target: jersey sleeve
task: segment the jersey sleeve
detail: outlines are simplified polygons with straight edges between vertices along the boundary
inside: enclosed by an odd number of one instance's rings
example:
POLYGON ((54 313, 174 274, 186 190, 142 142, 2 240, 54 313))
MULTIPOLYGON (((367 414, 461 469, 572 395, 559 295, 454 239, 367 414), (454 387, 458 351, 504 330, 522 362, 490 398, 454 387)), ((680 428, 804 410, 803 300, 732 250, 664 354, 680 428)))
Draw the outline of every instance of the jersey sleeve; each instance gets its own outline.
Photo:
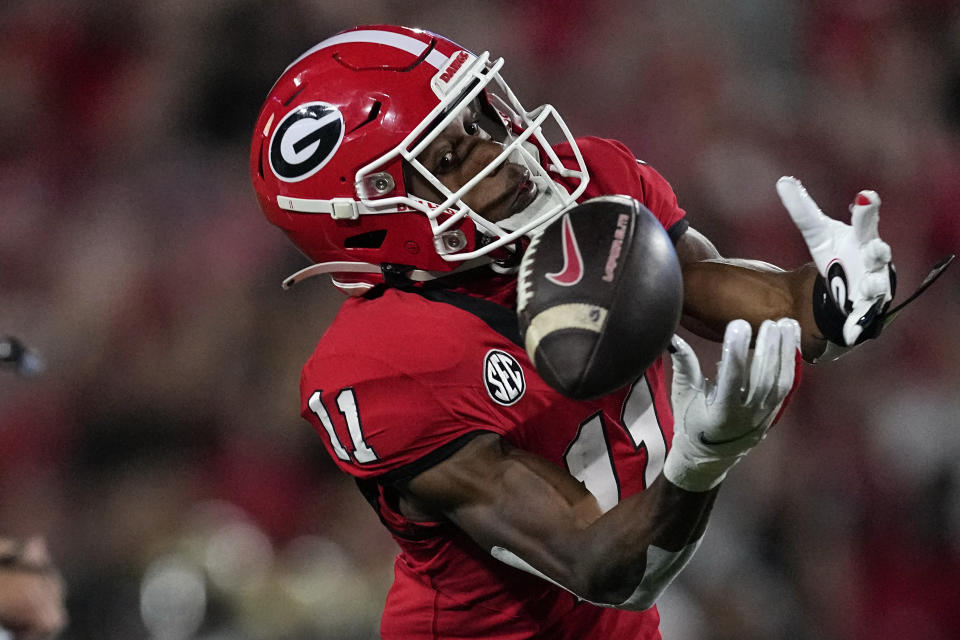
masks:
POLYGON ((411 476, 445 459, 478 433, 493 432, 503 435, 509 426, 502 415, 495 415, 490 409, 479 373, 472 370, 462 335, 455 330, 428 333, 421 318, 431 318, 441 325, 453 324, 446 318, 436 318, 436 309, 424 309, 418 324, 405 308, 404 315, 373 307, 363 313, 350 316, 358 324, 347 332, 334 324, 334 336, 326 335, 301 373, 301 409, 303 417, 318 431, 330 455, 342 470, 356 478, 386 481, 411 476), (385 326, 389 318, 393 318, 393 326, 385 326))
POLYGON ((302 414, 322 436, 329 453, 342 470, 358 478, 412 475, 437 463, 457 450, 470 437, 484 431, 502 431, 497 425, 486 419, 482 410, 472 411, 468 400, 470 390, 459 389, 455 381, 442 385, 398 371, 393 371, 383 362, 354 357, 351 361, 352 373, 338 381, 336 374, 312 375, 309 370, 333 364, 322 359, 312 360, 304 370, 301 381, 302 414))
MULTIPOLYGON (((593 137, 578 138, 577 143, 589 171, 590 180, 581 201, 598 196, 617 194, 630 196, 642 203, 651 211, 669 233, 675 243, 687 228, 686 213, 679 205, 672 187, 658 171, 648 164, 636 158, 630 150, 619 141, 593 137)), ((566 165, 566 157, 573 158, 568 145, 559 145, 556 151, 566 165)))

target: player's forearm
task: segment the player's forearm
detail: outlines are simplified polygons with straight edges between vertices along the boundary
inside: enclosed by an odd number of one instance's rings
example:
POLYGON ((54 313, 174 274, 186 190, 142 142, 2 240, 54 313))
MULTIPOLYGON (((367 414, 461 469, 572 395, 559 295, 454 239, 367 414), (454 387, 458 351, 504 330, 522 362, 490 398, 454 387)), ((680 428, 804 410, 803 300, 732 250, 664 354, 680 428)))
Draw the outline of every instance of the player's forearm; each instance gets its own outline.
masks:
POLYGON ((586 532, 592 542, 582 560, 589 567, 583 570, 585 597, 593 602, 628 608, 644 609, 652 605, 655 598, 684 566, 704 534, 718 489, 702 492, 690 492, 677 487, 660 476, 650 488, 623 501, 591 525, 586 532))
POLYGON ((674 486, 661 477, 647 490, 632 496, 595 520, 587 527, 576 532, 568 531, 553 537, 552 542, 527 550, 526 560, 507 547, 493 545, 491 552, 498 560, 549 581, 594 604, 632 610, 644 610, 650 607, 691 558, 703 536, 717 491, 689 492, 674 486))
POLYGON ((652 545, 671 551, 675 551, 703 536, 718 489, 702 492, 687 491, 669 482, 661 474, 648 489, 624 500, 604 515, 605 525, 612 531, 623 531, 619 536, 611 535, 612 539, 625 548, 634 548, 652 545))
POLYGON ((491 434, 478 436, 445 461, 415 476, 399 488, 402 498, 427 517, 446 517, 500 561, 543 578, 589 601, 614 606, 625 604, 638 592, 644 596, 629 603, 629 608, 645 608, 684 564, 671 563, 675 557, 684 562, 703 534, 716 491, 685 491, 659 477, 648 489, 632 495, 604 513, 585 486, 556 465, 512 446, 491 434))
POLYGON ((822 353, 826 343, 815 322, 812 308, 813 288, 817 273, 816 266, 809 264, 792 271, 783 271, 772 265, 755 261, 723 259, 687 264, 683 269, 685 293, 683 325, 698 335, 713 340, 719 340, 727 323, 736 318, 744 318, 756 329, 765 320, 792 317, 800 323, 802 334, 801 342, 804 358, 810 362, 822 353))

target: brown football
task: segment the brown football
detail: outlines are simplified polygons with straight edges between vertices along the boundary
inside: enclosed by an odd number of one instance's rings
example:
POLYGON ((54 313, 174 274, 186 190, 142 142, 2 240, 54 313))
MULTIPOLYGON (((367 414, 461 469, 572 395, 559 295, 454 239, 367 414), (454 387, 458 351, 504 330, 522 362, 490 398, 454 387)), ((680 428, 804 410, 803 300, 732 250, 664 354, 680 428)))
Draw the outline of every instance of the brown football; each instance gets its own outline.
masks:
POLYGON ((624 196, 596 197, 572 208, 533 238, 521 261, 518 286, 518 317, 525 348, 538 373, 549 385, 570 398, 585 399, 605 395, 640 377, 667 347, 680 319, 683 295, 681 269, 670 237, 655 216, 637 200, 624 196))

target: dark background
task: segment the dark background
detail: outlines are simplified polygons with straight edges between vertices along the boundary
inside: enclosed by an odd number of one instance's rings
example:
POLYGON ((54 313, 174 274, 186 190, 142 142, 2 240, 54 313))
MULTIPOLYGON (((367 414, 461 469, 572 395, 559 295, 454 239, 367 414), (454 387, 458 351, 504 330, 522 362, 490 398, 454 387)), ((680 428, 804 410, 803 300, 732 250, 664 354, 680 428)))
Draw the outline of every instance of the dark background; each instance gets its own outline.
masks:
MULTIPOLYGON (((341 28, 385 21, 435 30, 471 49, 507 58, 504 76, 526 106, 552 102, 576 134, 618 137, 669 178, 690 218, 724 253, 794 267, 808 260, 803 242, 777 199, 773 184, 780 175, 797 175, 826 212, 842 218, 858 189, 875 188, 883 199, 880 233, 892 245, 904 294, 937 258, 960 247, 960 6, 948 0, 605 2, 531 0, 445 3, 261 1, 5 0, 0 8, 0 329, 20 337, 47 357, 49 372, 37 380, 0 377, 0 533, 16 536, 45 534, 69 584, 70 640, 374 638, 396 548, 350 481, 336 471, 298 411, 298 372, 342 298, 321 278, 284 293, 278 283, 305 262, 261 216, 247 177, 248 145, 255 116, 276 76, 300 53, 341 28)), ((959 275, 950 272, 882 337, 836 364, 806 368, 803 386, 787 418, 726 482, 707 542, 661 603, 666 640, 960 638, 960 427, 959 275)), ((697 343, 707 364, 717 358, 711 346, 697 343)))

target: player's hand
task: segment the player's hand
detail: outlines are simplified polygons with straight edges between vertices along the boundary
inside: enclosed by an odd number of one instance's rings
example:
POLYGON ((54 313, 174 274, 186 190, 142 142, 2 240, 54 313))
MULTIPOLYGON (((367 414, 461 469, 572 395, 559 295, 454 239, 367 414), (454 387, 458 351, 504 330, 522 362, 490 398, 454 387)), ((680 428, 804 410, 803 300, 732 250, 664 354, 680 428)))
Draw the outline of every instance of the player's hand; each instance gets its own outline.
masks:
POLYGON ((720 483, 730 468, 765 437, 793 385, 796 353, 800 343, 800 326, 795 320, 786 318, 775 322, 768 320, 761 325, 751 361, 749 350, 752 331, 746 320, 733 320, 726 328, 716 383, 703 377, 696 355, 688 344, 679 337, 674 337, 672 400, 675 417, 673 445, 665 461, 664 475, 671 483, 690 491, 706 491, 720 483))
POLYGON ((815 314, 819 329, 829 341, 842 347, 852 347, 866 339, 876 337, 883 326, 885 313, 891 302, 895 291, 895 278, 889 245, 878 237, 878 226, 880 199, 875 191, 860 191, 851 205, 851 225, 825 216, 797 178, 783 177, 776 183, 778 194, 794 222, 801 232, 823 280, 818 285, 828 299, 815 304, 815 314))

